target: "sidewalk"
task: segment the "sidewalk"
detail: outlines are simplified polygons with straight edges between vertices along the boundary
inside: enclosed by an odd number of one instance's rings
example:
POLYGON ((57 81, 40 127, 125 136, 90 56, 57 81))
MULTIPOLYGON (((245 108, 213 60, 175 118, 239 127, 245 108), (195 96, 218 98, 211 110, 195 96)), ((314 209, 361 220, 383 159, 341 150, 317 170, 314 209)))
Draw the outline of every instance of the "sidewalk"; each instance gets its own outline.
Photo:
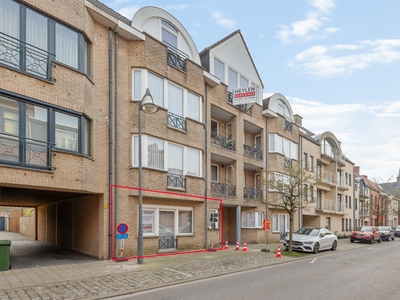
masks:
MULTIPOLYGON (((299 259, 283 255, 281 259, 276 257, 277 248, 282 244, 271 244, 267 245, 248 245, 246 252, 242 251, 242 246, 238 252, 233 245, 229 250, 224 250, 148 258, 144 259, 144 264, 138 265, 136 260, 122 262, 104 261, 98 261, 76 264, 71 264, 11 270, 0 272, 0 299, 101 299, 158 287, 222 275, 235 272, 293 261, 299 259), (268 248, 272 252, 261 252, 262 248, 268 248)), ((338 252, 368 246, 364 244, 352 244, 347 240, 339 240, 338 252)), ((330 254, 329 250, 317 255, 330 254)))

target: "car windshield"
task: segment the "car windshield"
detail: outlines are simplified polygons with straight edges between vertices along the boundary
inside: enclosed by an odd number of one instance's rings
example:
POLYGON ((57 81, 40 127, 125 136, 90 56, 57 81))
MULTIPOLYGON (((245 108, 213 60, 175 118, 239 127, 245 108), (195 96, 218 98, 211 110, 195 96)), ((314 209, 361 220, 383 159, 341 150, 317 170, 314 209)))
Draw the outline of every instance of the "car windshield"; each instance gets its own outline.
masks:
POLYGON ((380 231, 390 231, 390 227, 386 226, 380 226, 378 227, 380 231))
POLYGON ((360 231, 371 232, 372 232, 372 227, 362 227, 360 231))
POLYGON ((298 234, 313 236, 318 236, 319 232, 319 229, 313 228, 302 228, 300 229, 295 233, 298 234))

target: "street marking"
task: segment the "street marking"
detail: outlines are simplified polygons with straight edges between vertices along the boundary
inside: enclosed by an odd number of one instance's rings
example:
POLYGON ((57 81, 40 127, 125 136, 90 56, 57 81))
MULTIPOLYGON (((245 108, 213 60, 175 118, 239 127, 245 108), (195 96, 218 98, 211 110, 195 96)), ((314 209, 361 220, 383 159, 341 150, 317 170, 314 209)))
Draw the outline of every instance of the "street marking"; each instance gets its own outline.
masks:
POLYGON ((317 259, 313 259, 310 263, 314 263, 317 259))
POLYGON ((164 268, 167 270, 178 273, 179 274, 189 277, 192 277, 192 275, 179 271, 172 269, 168 268, 164 268))

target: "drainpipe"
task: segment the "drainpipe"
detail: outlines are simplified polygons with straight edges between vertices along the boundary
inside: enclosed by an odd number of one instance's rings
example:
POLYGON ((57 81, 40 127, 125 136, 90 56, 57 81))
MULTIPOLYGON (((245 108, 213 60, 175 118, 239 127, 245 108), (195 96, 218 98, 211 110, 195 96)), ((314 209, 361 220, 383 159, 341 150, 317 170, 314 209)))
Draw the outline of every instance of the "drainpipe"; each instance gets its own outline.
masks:
POLYGON ((205 126, 205 159, 206 163, 205 170, 205 221, 206 219, 205 226, 205 243, 207 249, 208 247, 208 199, 207 201, 208 195, 208 172, 209 168, 208 153, 208 122, 208 85, 206 82, 205 87, 205 126))
MULTIPOLYGON (((109 121, 108 119, 109 125, 109 187, 111 187, 112 183, 113 172, 112 171, 113 167, 112 154, 113 139, 112 130, 112 124, 113 120, 112 117, 113 111, 112 107, 113 87, 112 74, 113 76, 112 69, 112 31, 109 27, 109 121)), ((112 260, 112 243, 113 239, 112 224, 112 210, 110 206, 112 205, 111 200, 111 194, 112 192, 110 188, 109 201, 109 255, 109 259, 112 260)))
MULTIPOLYGON (((266 129, 265 156, 265 162, 266 172, 268 171, 268 162, 269 144, 269 140, 268 121, 268 116, 266 116, 266 129)), ((268 205, 269 189, 268 184, 267 182, 268 178, 266 178, 265 191, 265 218, 268 219, 268 205)), ((265 244, 268 245, 268 231, 266 231, 265 238, 265 244)), ((270 219, 271 225, 269 226, 272 226, 272 221, 270 219)), ((265 172, 266 176, 268 176, 268 173, 266 173, 265 172)))
MULTIPOLYGON (((119 80, 119 68, 118 63, 119 47, 118 42, 119 44, 119 37, 118 33, 115 33, 115 184, 118 185, 119 183, 119 163, 118 165, 119 157, 119 127, 118 123, 119 117, 119 112, 118 108, 119 102, 118 94, 119 90, 118 88, 119 80)), ((115 213, 114 228, 117 228, 118 219, 119 195, 117 189, 115 189, 115 213)), ((118 253, 118 244, 119 243, 115 242, 115 253, 118 253)))

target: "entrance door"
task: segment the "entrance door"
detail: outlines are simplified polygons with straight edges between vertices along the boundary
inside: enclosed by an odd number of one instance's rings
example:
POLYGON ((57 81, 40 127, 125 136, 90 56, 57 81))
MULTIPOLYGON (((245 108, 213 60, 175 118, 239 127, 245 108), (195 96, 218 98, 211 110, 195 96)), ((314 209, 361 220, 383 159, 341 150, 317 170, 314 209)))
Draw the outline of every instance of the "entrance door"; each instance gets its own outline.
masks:
POLYGON ((159 214, 159 249, 171 249, 175 248, 174 226, 174 212, 172 211, 160 211, 159 214))

